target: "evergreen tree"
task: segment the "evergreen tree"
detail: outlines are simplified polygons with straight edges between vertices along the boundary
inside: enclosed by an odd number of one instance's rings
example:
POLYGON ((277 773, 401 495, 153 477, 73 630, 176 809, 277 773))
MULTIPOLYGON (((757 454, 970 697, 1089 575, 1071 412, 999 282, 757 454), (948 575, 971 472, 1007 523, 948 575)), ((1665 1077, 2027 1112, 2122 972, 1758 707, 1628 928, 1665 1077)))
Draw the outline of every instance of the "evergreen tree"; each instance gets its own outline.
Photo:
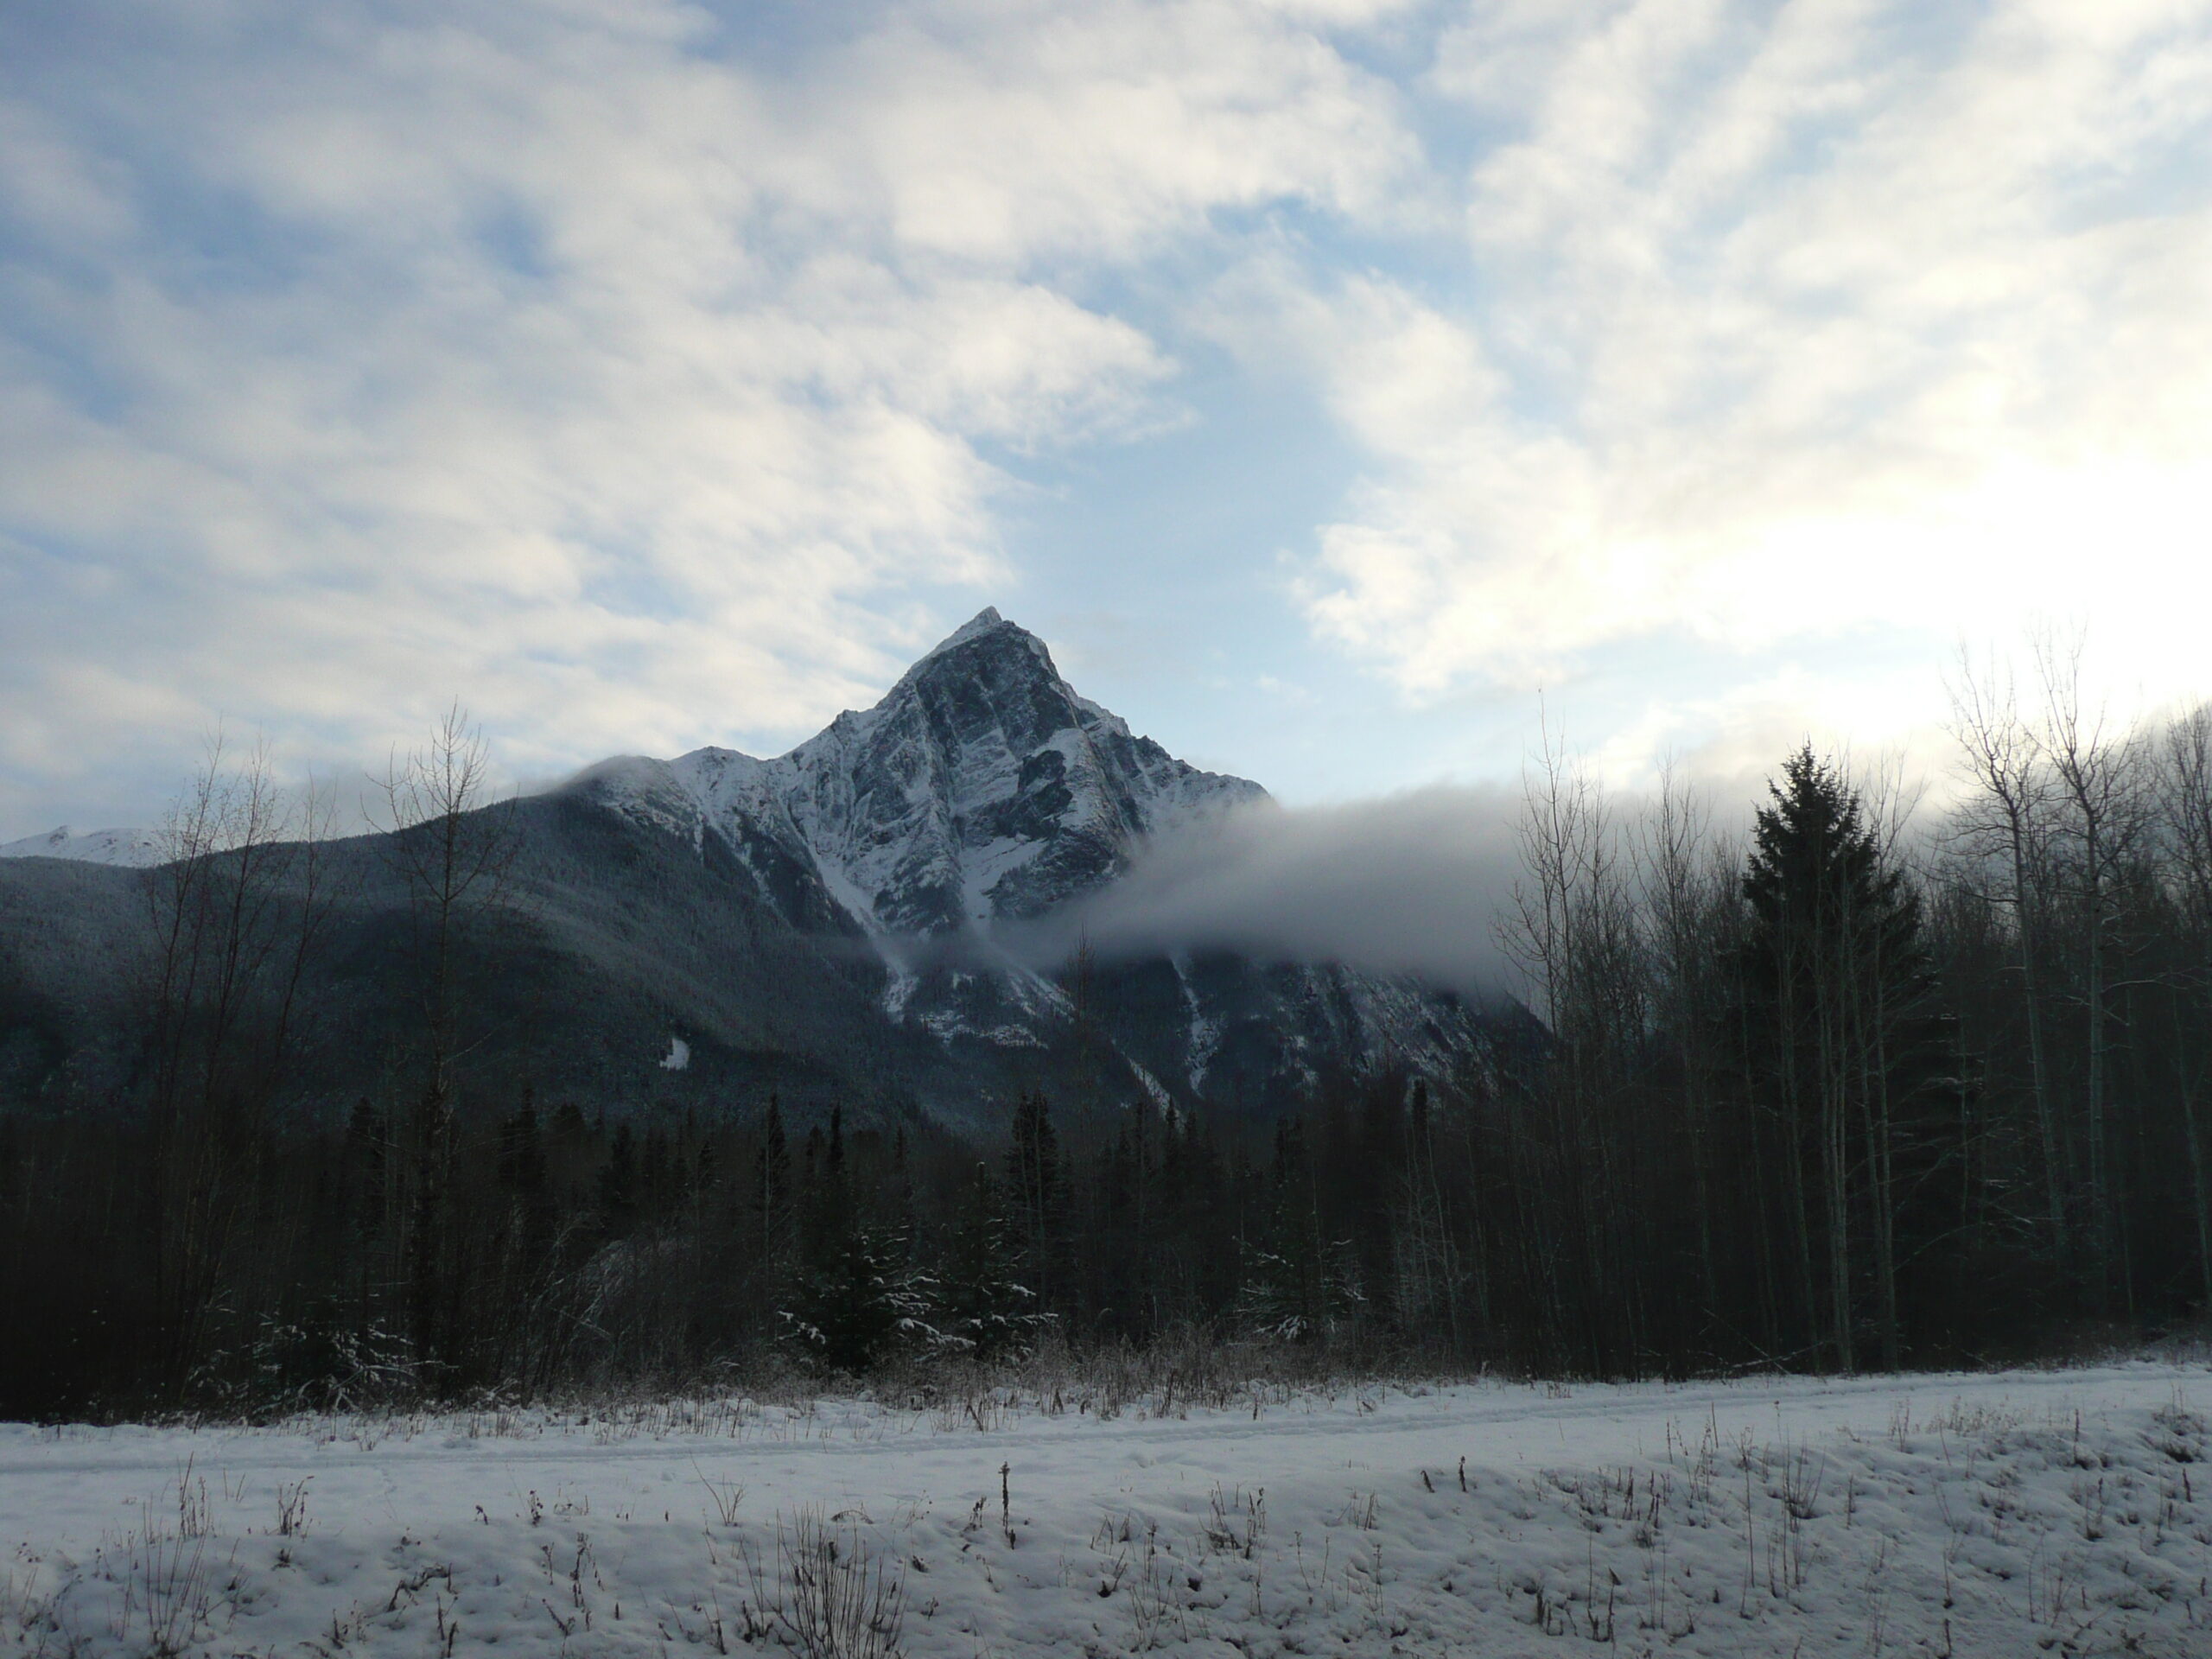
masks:
POLYGON ((860 1375, 877 1363, 894 1343, 933 1346, 938 1336, 930 1319, 933 1281, 912 1265, 894 1230, 868 1224, 854 1192, 848 1168, 842 1106, 834 1107, 819 1160, 808 1160, 820 1171, 808 1195, 803 1269, 779 1318, 785 1342, 810 1362, 830 1371, 860 1375))
POLYGON ((1291 1340, 1316 1340, 1356 1300, 1350 1291, 1338 1251, 1331 1250, 1323 1234, 1316 1176, 1306 1149, 1304 1123, 1287 1118, 1277 1124, 1269 1183, 1269 1216, 1261 1237, 1248 1243, 1236 1309, 1237 1323, 1258 1335, 1291 1340))
POLYGON ((626 1236, 635 1228, 638 1219, 638 1174, 634 1135, 629 1123, 618 1124, 609 1144, 607 1158, 599 1173, 597 1183, 598 1211, 602 1235, 612 1240, 626 1236))
POLYGON ((937 1345, 938 1331, 931 1322, 933 1282, 904 1259, 893 1236, 882 1230, 855 1226, 828 1248, 819 1263, 801 1274, 779 1318, 784 1340, 798 1355, 823 1370, 861 1376, 882 1359, 895 1343, 925 1347, 937 1345))
POLYGON ((1895 1364, 1899 1351, 1899 1222, 1914 1183, 1935 1152, 1922 1109, 1941 1050, 1918 898, 1887 860, 1856 791, 1808 746, 1789 759, 1757 821, 1742 887, 1751 921, 1744 944, 1742 1025, 1753 1098, 1780 1121, 1790 1249, 1803 1313, 1834 1363, 1847 1371, 1859 1364, 1858 1325, 1871 1313, 1884 1364, 1895 1364))
POLYGON ((1018 1269, 1044 1311, 1054 1311, 1063 1293, 1060 1257, 1065 1221, 1064 1185, 1058 1141, 1042 1091, 1028 1091, 1019 1097, 1014 1116, 1007 1165, 1010 1229, 1018 1269))
POLYGON ((378 1259, 386 1244, 390 1146, 388 1119, 365 1096, 357 1100, 349 1118, 346 1145, 350 1220, 358 1253, 358 1268, 352 1288, 357 1299, 358 1316, 365 1324, 377 1316, 375 1281, 378 1259))
POLYGON ((791 1161, 779 1097, 772 1092, 764 1117, 760 1146, 755 1160, 753 1211, 759 1253, 763 1267, 773 1270, 786 1260, 794 1244, 791 1161))
POLYGON ((817 1131, 809 1134, 808 1188, 803 1218, 803 1249, 809 1270, 819 1273, 839 1256, 848 1243, 855 1226, 855 1214, 847 1173, 842 1104, 832 1108, 826 1139, 817 1131))
POLYGON ((533 1203, 542 1195, 547 1172, 546 1158, 535 1107, 526 1101, 520 1109, 499 1126, 495 1176, 501 1186, 533 1203))
POLYGON ((426 1362, 442 1361, 442 1316, 454 1302, 450 1254, 453 1202, 452 1180, 457 1142, 457 1126, 450 1099, 435 1089, 423 1094, 414 1116, 413 1191, 405 1251, 410 1338, 418 1357, 426 1362))
POLYGON ((527 1097, 517 1113, 499 1126, 494 1178, 508 1197, 508 1243, 526 1269, 538 1267, 548 1249, 554 1220, 554 1210, 549 1190, 549 1163, 535 1106, 527 1097))
POLYGON ((639 1174, 642 1214, 657 1222, 681 1204, 683 1195, 681 1167, 674 1157, 668 1136, 659 1127, 650 1127, 644 1138, 639 1174))
POLYGON ((978 1162, 962 1214, 950 1234, 940 1271, 937 1303, 937 1329, 945 1344, 986 1363, 1026 1351, 1050 1317, 1037 1311, 1035 1294, 1017 1277, 1001 1187, 985 1164, 978 1162))

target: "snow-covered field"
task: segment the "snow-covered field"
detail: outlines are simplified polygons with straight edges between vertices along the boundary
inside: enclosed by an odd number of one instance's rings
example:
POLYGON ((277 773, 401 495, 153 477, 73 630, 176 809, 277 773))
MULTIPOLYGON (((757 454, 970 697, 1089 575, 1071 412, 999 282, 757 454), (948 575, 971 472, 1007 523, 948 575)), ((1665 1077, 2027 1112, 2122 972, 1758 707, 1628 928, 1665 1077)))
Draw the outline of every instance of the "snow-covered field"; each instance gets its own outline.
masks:
POLYGON ((1557 1654, 1601 1643, 1633 1653, 2028 1655, 2041 1651, 2212 1656, 2212 1483, 2206 1369, 2141 1363, 2072 1371, 1726 1384, 1255 1391, 1224 1404, 980 1396, 917 1409, 860 1401, 670 1402, 590 1415, 529 1413, 315 1421, 257 1430, 0 1428, 0 1652, 447 1655, 485 1648, 561 1654, 903 1651, 909 1654, 1557 1654), (843 1647, 814 1619, 850 1609, 843 1647))

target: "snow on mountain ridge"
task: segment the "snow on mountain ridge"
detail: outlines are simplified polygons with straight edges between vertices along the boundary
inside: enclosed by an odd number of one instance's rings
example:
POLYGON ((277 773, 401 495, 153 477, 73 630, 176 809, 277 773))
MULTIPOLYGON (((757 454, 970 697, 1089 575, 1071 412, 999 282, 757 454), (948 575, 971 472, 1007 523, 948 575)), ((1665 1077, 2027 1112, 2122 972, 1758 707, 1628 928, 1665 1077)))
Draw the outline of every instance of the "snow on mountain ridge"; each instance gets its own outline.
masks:
POLYGON ((43 835, 32 836, 0 845, 0 857, 44 857, 143 868, 161 861, 161 855, 150 833, 137 829, 110 828, 76 835, 66 824, 43 835))
MULTIPOLYGON (((772 760, 709 747, 665 763, 662 774, 695 803, 701 827, 719 832, 752 864, 768 853, 810 868, 863 931, 929 937, 988 931, 993 922, 1035 916, 1117 875, 1143 838, 1196 812, 1266 797, 1257 784, 1195 770, 1065 683, 1042 641, 988 608, 919 658, 874 709, 842 713, 823 732, 772 760)), ((646 789, 640 813, 664 817, 666 799, 646 789)))
POLYGON ((1017 626, 1007 622, 996 607, 988 606, 919 657, 901 678, 901 684, 934 658, 995 630, 1009 630, 1051 666, 1049 655, 1041 641, 1017 626))
MULTIPOLYGON (((665 762, 620 762, 593 775, 602 800, 631 817, 730 851, 785 919, 804 932, 867 939, 883 970, 879 1004, 890 1018, 953 1045, 1052 1052, 1078 1019, 1071 990, 1007 947, 1000 926, 1039 918, 1120 878, 1147 840, 1197 816, 1268 798, 1257 784, 1192 768, 1065 683, 1041 640, 987 610, 921 658, 871 709, 842 713, 817 734, 772 760, 709 747, 665 762)), ((1401 1065, 1442 1078, 1479 1062, 1485 1040, 1468 1009, 1421 988, 1327 963, 1260 963, 1182 953, 1152 966, 1134 959, 1101 967, 1129 1022, 1110 1043, 1117 1059, 1154 1099, 1222 1089, 1258 1098, 1311 1090, 1328 1066, 1368 1071, 1401 1065)))

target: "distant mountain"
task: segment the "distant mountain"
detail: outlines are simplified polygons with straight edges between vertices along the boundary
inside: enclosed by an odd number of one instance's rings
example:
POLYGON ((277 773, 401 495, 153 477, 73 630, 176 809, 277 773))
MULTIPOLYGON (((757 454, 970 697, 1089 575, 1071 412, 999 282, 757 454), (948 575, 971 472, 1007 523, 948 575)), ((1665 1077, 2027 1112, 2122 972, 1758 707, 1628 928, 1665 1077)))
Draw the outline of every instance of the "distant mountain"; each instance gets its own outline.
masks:
POLYGON ((825 731, 774 760, 709 747, 667 762, 624 759, 594 768, 579 786, 632 822, 699 842, 715 836, 757 877, 763 895, 795 929, 865 940, 887 974, 886 1012, 937 1032, 1032 1046, 1072 1013, 1064 990, 1001 949, 994 925, 1036 919, 1120 875, 1147 836, 1203 813, 1268 798, 1257 784, 1192 769, 1066 686, 1041 641, 988 608, 919 660, 874 709, 841 715, 825 731))
MULTIPOLYGON (((1291 1108, 1323 1079, 1396 1069, 1446 1081, 1487 1071, 1499 1027, 1452 991, 1323 963, 1256 961, 1222 951, 1051 965, 1018 955, 1010 940, 1113 882, 1163 830, 1268 798, 1258 784, 1193 769, 1067 686, 1037 638, 988 609, 918 661, 881 701, 771 760, 709 747, 667 761, 626 756, 592 767, 562 789, 507 807, 518 849, 510 904, 475 942, 469 1064, 481 1088, 564 1091, 610 1105, 746 1105, 772 1088, 801 1112, 837 1099, 864 1113, 918 1113, 960 1128, 990 1128, 1021 1088, 1043 1087, 1071 1108, 1105 1109, 1135 1098, 1270 1114, 1291 1108)), ((138 875, 119 868, 71 876, 35 855, 0 867, 0 1097, 126 1075, 101 965, 50 925, 53 906, 113 915, 95 929, 109 957, 144 906, 138 875), (4 1029, 10 1007, 40 1027, 35 1040, 4 1029)), ((311 992, 319 1012, 299 1075, 302 1093, 333 1103, 372 1089, 404 1046, 406 898, 376 836, 332 849, 342 901, 311 992)))
POLYGON ((132 829, 108 829, 78 834, 65 825, 47 833, 0 844, 0 858, 44 857, 136 868, 149 867, 159 862, 161 855, 154 837, 146 831, 132 829))
POLYGON ((1194 770, 1065 685, 1042 642, 988 608, 919 660, 873 709, 842 715, 824 732, 772 761, 709 747, 669 763, 666 779, 695 803, 709 824, 748 848, 772 843, 775 856, 811 857, 845 911, 872 936, 933 936, 1038 915, 1117 875, 1144 837, 1203 812, 1267 798, 1256 783, 1194 770))

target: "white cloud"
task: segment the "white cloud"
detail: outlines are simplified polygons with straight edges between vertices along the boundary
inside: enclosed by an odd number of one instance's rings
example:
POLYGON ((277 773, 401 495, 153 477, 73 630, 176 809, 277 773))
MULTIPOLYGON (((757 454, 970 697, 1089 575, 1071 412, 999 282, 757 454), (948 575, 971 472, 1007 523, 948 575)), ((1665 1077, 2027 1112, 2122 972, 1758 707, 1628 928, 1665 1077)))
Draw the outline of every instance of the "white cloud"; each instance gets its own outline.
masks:
POLYGON ((1034 454, 1157 428, 1174 361, 1153 339, 1085 296, 1098 274, 1210 232, 1210 214, 1294 200, 1348 213, 1382 201, 1413 156, 1389 87, 1346 63, 1322 33, 1373 9, 1229 3, 912 6, 766 64, 699 10, 652 0, 286 7, 241 3, 203 9, 91 6, 0 75, 0 692, 29 711, 0 735, 0 809, 25 810, 134 743, 174 754, 222 715, 340 751, 380 750, 459 692, 524 770, 758 732, 795 735, 874 689, 946 615, 926 594, 1002 575, 988 442, 1034 454))
POLYGON ((1106 957, 1229 948, 1266 958, 1343 960, 1376 971, 1416 973, 1476 994, 1497 991, 1507 978, 1494 942, 1494 922, 1514 883, 1517 798, 1510 789, 1430 787, 1344 806, 1287 810, 1270 801, 1194 820, 1159 837, 1122 880, 1011 942, 1044 962, 1065 962, 1080 941, 1106 957))
MULTIPOLYGON (((98 0, 0 19, 0 822, 168 776, 218 716, 328 755, 382 752, 460 694, 531 773, 620 751, 791 738, 877 690, 917 645, 1014 575, 999 537, 1013 454, 1050 489, 1089 446, 1173 429, 1192 353, 1232 346, 1244 376, 1206 408, 1318 396, 1362 476, 1303 550, 1300 602, 1315 633, 1421 700, 1472 686, 1571 688, 1629 650, 1665 658, 1647 697, 1578 727, 1624 777, 1655 743, 1732 753, 1788 720, 1904 719, 1898 639, 2005 636, 2026 613, 2078 613, 2153 697, 2198 671, 2192 623, 2212 594, 2201 505, 2212 482, 2212 5, 2204 1, 1506 0, 1449 9, 1369 0, 931 0, 871 8, 700 8, 671 0, 231 0, 189 8, 98 0)), ((1222 550, 1266 588, 1278 543, 1235 547, 1222 550)))
MULTIPOLYGON (((1305 283, 1311 315, 1302 336, 1344 429, 1371 457, 1367 483, 1323 537, 1306 601, 1315 626, 1421 697, 1465 680, 1557 683, 1622 643, 1662 637, 1705 642, 1706 683, 1674 689, 1717 710, 1768 671, 1731 664, 1855 630, 2002 636, 2034 613, 2078 613, 2152 696, 2212 689, 2191 637, 2212 592, 2203 502, 2212 498, 2212 9, 2202 3, 2002 3, 1984 9, 1816 0, 1755 10, 1701 0, 1490 10, 1444 41, 1430 82, 1437 95, 1510 128, 1471 166, 1465 200, 1474 290, 1445 295, 1388 276, 1305 283)), ((1862 711, 1891 719, 1904 705, 1886 690, 1862 711)), ((1921 694, 1941 700, 1931 661, 1921 694)))

